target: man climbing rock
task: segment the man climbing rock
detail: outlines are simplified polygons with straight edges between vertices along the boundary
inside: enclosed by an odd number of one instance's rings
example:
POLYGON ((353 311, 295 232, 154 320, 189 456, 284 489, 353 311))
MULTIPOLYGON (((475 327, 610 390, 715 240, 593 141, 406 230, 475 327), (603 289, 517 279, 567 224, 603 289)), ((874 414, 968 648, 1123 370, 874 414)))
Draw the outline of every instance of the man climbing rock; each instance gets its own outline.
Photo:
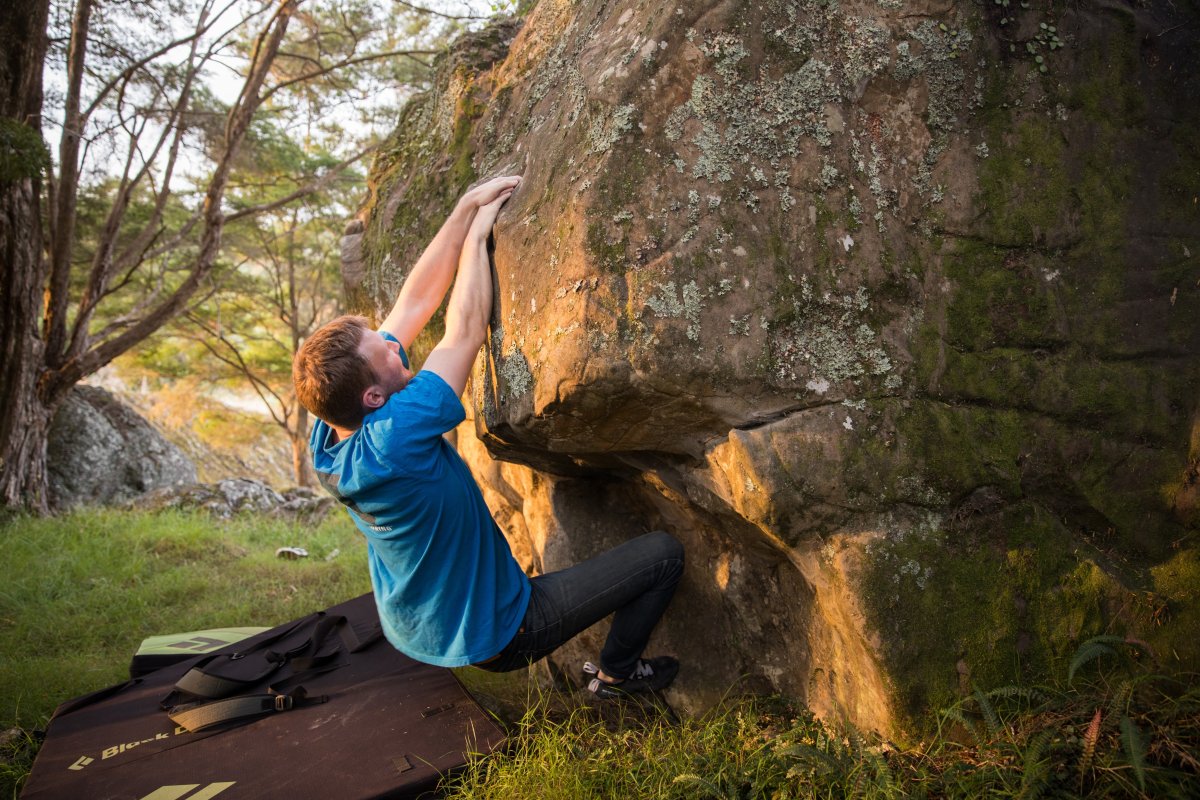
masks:
POLYGON ((467 191, 414 266, 379 331, 372 331, 364 317, 343 316, 325 325, 303 343, 292 366, 298 399, 318 418, 310 438, 314 464, 322 484, 345 506, 367 539, 370 573, 384 633, 395 647, 416 660, 447 667, 472 664, 491 671, 509 671, 541 659, 586 628, 613 613, 611 629, 597 665, 584 665, 590 691, 607 698, 667 687, 678 671, 674 657, 641 658, 650 634, 669 603, 683 570, 683 549, 669 533, 651 532, 564 571, 528 578, 515 561, 468 468, 444 436, 466 418, 460 397, 485 336, 492 305, 492 277, 486 243, 500 208, 521 183, 520 177, 499 177, 467 191), (442 302, 453 280, 442 337, 418 373, 411 372, 406 351, 442 302))

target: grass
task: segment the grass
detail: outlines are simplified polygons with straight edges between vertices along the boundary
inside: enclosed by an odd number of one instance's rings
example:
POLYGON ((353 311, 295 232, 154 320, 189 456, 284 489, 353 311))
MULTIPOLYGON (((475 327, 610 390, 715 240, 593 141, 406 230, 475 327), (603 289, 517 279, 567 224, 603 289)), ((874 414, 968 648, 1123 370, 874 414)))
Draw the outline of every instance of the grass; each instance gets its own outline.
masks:
MULTIPOLYGON (((1081 645, 1059 685, 976 690, 939 714, 929 736, 903 747, 817 720, 801 706, 778 698, 735 697, 702 716, 680 719, 660 708, 590 702, 585 693, 543 692, 523 673, 498 676, 468 668, 459 677, 510 726, 510 748, 487 757, 476 756, 444 789, 455 800, 568 800, 612 798, 945 798, 1006 797, 1188 798, 1200 796, 1200 690, 1193 676, 1160 675, 1149 648, 1138 642, 1101 636, 1081 645)), ((130 657, 143 637, 154 634, 229 625, 273 625, 368 591, 363 541, 346 518, 336 512, 319 527, 248 516, 225 522, 198 513, 89 510, 46 519, 12 517, 0 523, 0 564, 6 577, 0 595, 0 729, 0 798, 16 797, 38 747, 37 733, 60 701, 124 680, 130 657), (281 545, 305 546, 310 559, 281 561, 273 553, 281 545)))
MULTIPOLYGON (((734 698, 703 716, 677 721, 666 715, 632 709, 614 719, 611 706, 598 706, 575 700, 574 706, 553 695, 535 696, 528 710, 513 727, 512 745, 507 752, 473 759, 467 770, 448 786, 447 795, 455 800, 514 800, 538 796, 539 800, 603 800, 614 797, 797 800, 804 798, 1188 798, 1200 797, 1200 691, 1185 680, 1156 675, 1139 663, 1110 663, 1059 687, 1005 687, 988 692, 977 691, 940 714, 937 732, 904 749, 856 731, 822 723, 801 707, 776 698, 734 698)), ((1114 662, 1131 645, 1107 641, 1114 662)))
POLYGON ((345 515, 334 511, 319 525, 247 515, 223 522, 203 513, 85 510, 50 518, 7 517, 0 524, 0 682, 0 728, 12 731, 0 738, 0 798, 15 797, 37 749, 30 732, 43 727, 56 706, 65 700, 127 679, 129 661, 142 639, 151 635, 233 625, 273 626, 371 590, 365 562, 365 542, 345 515), (304 546, 311 557, 290 562, 274 557, 277 546, 304 546))

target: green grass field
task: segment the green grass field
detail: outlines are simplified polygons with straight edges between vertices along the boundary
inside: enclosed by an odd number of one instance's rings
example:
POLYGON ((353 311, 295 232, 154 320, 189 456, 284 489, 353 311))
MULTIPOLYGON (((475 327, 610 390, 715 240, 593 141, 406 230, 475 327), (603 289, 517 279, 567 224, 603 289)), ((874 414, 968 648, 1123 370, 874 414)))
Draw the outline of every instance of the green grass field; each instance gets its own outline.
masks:
MULTIPOLYGON (((476 759, 446 786, 447 797, 499 800, 617 798, 866 798, 1085 797, 1200 798, 1200 688, 1193 676, 1161 675, 1139 645, 1109 638, 1085 643, 1061 685, 978 690, 935 717, 932 734, 904 748, 820 722, 799 705, 776 698, 734 698, 703 716, 679 720, 659 710, 590 702, 578 694, 540 691, 524 672, 499 677, 468 668, 458 674, 489 708, 498 709, 513 738, 508 751, 476 759)), ((0 798, 16 797, 37 749, 35 733, 63 700, 125 680, 130 658, 143 638, 156 634, 234 625, 274 625, 369 591, 364 542, 344 515, 336 512, 318 526, 247 516, 224 522, 201 513, 92 510, 41 519, 17 516, 0 523, 0 723, 0 798), (304 546, 311 557, 291 562, 274 557, 277 546, 304 546)))
MULTIPOLYGON (((0 726, 28 731, 42 728, 59 702, 127 679, 130 658, 144 638, 152 635, 224 626, 272 626, 371 590, 365 562, 365 542, 345 515, 335 511, 319 526, 247 515, 223 522, 203 513, 88 510, 48 518, 10 517, 0 525, 0 568, 5 578, 0 586, 0 726), (279 546, 302 546, 311 557, 292 561, 274 557, 279 546)), ((10 797, 28 769, 26 738, 16 734, 0 761, 0 797, 10 797)))

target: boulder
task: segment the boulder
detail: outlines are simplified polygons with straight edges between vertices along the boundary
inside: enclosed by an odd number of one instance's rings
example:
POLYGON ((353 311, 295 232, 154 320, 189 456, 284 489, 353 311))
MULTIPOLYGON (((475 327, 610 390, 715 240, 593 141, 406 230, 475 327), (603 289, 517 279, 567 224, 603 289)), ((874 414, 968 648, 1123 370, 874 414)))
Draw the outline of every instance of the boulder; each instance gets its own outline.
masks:
POLYGON ((196 468, 180 449, 167 440, 143 418, 103 388, 81 385, 74 387, 57 411, 49 429, 47 451, 48 495, 52 508, 64 509, 81 504, 106 504, 124 501, 157 489, 195 483, 196 468))
MULTIPOLYGON (((823 716, 898 735, 967 690, 1064 675, 1073 653, 1091 635, 1116 632, 1149 641, 1168 671, 1200 668, 1197 478, 1200 455, 1200 103, 1200 44, 1196 6, 1160 0, 1075 4, 900 0, 541 1, 527 17, 473 34, 443 60, 434 89, 410 102, 371 171, 369 197, 347 243, 346 292, 354 309, 382 319, 416 258, 467 185, 490 175, 519 172, 526 178, 495 227, 495 317, 468 396, 472 420, 457 436, 523 563, 532 571, 559 569, 640 531, 664 527, 684 541, 689 564, 679 593, 653 647, 678 654, 685 665, 672 697, 687 710, 712 704, 733 687, 797 695, 823 716)), ((601 630, 555 654, 567 675, 594 653, 601 630)))

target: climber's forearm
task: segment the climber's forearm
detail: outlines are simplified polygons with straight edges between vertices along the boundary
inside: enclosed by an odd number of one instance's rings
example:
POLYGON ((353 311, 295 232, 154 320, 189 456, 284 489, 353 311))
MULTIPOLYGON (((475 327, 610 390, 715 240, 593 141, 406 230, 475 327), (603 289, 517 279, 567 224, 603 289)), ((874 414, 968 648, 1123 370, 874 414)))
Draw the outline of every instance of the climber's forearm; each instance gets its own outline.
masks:
POLYGON ((406 350, 430 319, 443 300, 460 263, 465 240, 476 227, 482 229, 485 241, 499 207, 496 203, 509 197, 522 180, 519 176, 502 176, 485 181, 465 193, 406 278, 395 305, 381 326, 399 340, 406 350), (478 225, 479 209, 489 209, 484 222, 478 225))
POLYGON ((491 313, 493 298, 493 286, 489 257, 487 251, 487 233, 480 235, 473 231, 464 243, 461 251, 457 276, 446 314, 446 332, 465 344, 474 344, 475 350, 483 344, 491 313))
POLYGON ((393 334, 407 350, 420 331, 424 328, 444 299, 454 277, 464 241, 478 208, 464 197, 456 206, 411 270, 391 311, 381 327, 393 334))
POLYGON ((457 395, 462 393, 478 352, 485 340, 492 304, 492 280, 486 234, 480 237, 473 230, 462 247, 457 275, 447 308, 444 336, 426 360, 423 369, 437 373, 457 395))

